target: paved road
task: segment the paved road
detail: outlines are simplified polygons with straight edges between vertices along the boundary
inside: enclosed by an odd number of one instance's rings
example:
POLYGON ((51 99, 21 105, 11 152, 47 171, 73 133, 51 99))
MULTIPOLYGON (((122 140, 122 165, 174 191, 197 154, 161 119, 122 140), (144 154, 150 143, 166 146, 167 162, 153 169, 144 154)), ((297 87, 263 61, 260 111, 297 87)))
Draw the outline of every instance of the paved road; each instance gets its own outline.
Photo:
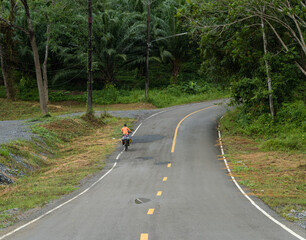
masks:
MULTIPOLYGON (((216 126, 217 120, 224 112, 224 107, 218 105, 196 113, 185 119, 179 127, 174 153, 171 152, 175 129, 180 120, 190 113, 214 105, 212 101, 204 103, 182 106, 168 110, 143 121, 141 125, 133 138, 134 142, 128 152, 124 152, 118 160, 115 159, 119 151, 113 156, 101 176, 111 169, 116 160, 117 164, 109 174, 87 192, 71 202, 34 223, 6 238, 17 240, 86 240, 119 240, 146 240, 187 240, 191 239, 208 240, 241 240, 291 240, 298 239, 270 220, 255 208, 239 191, 227 175, 223 162, 218 160, 219 148, 216 144, 217 136, 216 126)), ((257 201, 266 211, 304 237, 305 233, 302 229, 279 218, 259 201, 257 201)))

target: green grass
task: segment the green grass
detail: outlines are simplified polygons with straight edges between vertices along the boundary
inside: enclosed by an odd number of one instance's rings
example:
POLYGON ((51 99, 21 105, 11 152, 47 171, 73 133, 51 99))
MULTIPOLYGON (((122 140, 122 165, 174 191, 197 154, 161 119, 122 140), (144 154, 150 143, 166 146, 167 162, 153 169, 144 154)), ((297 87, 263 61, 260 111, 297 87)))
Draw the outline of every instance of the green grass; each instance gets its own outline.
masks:
MULTIPOLYGON (((93 102, 99 105, 120 104, 148 102, 159 108, 182 104, 202 101, 220 98, 225 98, 229 96, 229 91, 214 86, 204 82, 198 84, 195 80, 178 85, 169 85, 168 87, 161 89, 149 89, 149 98, 145 99, 145 91, 142 89, 134 89, 130 90, 124 89, 119 90, 112 84, 108 85, 102 90, 93 90, 93 102)), ((82 103, 86 103, 87 99, 87 92, 77 92, 61 90, 49 90, 49 101, 53 103, 65 101, 73 101, 82 103)), ((23 101, 29 101, 38 102, 39 98, 37 89, 24 89, 20 94, 19 99, 23 101)), ((33 112, 28 114, 35 114, 38 110, 33 103, 28 105, 33 112)), ((0 86, 0 98, 5 98, 5 90, 3 86, 0 86)), ((21 107, 18 111, 25 111, 21 107)), ((18 109, 18 104, 15 105, 18 109)))
POLYGON ((263 114, 259 116, 254 116, 244 113, 240 107, 232 111, 227 113, 226 117, 222 119, 222 130, 226 133, 233 135, 238 135, 249 136, 261 142, 259 146, 261 150, 271 151, 275 150, 280 151, 296 151, 305 152, 306 150, 306 107, 304 102, 299 101, 289 104, 285 104, 279 111, 275 121, 272 121, 269 114, 263 114))
POLYGON ((93 98, 93 102, 97 104, 132 103, 147 102, 152 103, 155 107, 162 108, 171 106, 203 101, 228 97, 230 93, 226 90, 222 90, 218 88, 210 87, 203 88, 202 90, 200 89, 191 93, 183 90, 184 88, 174 85, 176 86, 169 86, 164 89, 153 89, 149 90, 149 96, 146 100, 144 90, 117 90, 114 88, 105 89, 100 91, 94 91, 93 98))
POLYGON ((212 90, 208 92, 195 94, 181 93, 177 94, 172 92, 169 92, 169 90, 159 91, 154 91, 154 90, 150 92, 149 99, 148 101, 152 103, 155 106, 159 108, 167 107, 184 104, 198 102, 209 100, 224 98, 228 97, 229 95, 225 92, 218 90, 212 90))
MULTIPOLYGON (((145 94, 144 90, 118 90, 114 87, 110 87, 103 90, 93 91, 93 107, 95 111, 115 110, 144 109, 160 108, 209 100, 224 98, 229 97, 229 91, 211 86, 205 86, 191 91, 188 87, 187 90, 182 86, 172 85, 164 89, 151 89, 149 92, 149 97, 145 99, 145 94)), ((49 96, 51 102, 48 106, 48 110, 52 117, 63 114, 78 112, 86 112, 86 93, 78 92, 78 93, 66 91, 51 91, 49 96)), ((41 117, 40 105, 37 98, 30 97, 24 98, 22 98, 28 101, 10 101, 0 97, 0 120, 37 119, 41 117)))

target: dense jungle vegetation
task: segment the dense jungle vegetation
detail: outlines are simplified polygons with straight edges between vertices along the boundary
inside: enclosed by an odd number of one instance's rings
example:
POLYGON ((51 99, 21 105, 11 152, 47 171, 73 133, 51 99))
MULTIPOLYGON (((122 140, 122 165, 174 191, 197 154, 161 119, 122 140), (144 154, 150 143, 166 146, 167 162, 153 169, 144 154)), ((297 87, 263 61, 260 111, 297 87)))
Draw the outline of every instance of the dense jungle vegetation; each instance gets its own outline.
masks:
MULTIPOLYGON (((154 1, 129 0, 93 1, 92 11, 93 37, 93 75, 94 83, 93 102, 103 104, 119 103, 152 102, 156 107, 161 107, 226 96, 229 91, 233 103, 239 106, 232 118, 237 126, 232 130, 247 135, 274 137, 282 133, 284 138, 288 138, 288 132, 294 133, 294 138, 302 139, 298 145, 303 145, 305 128, 305 77, 306 73, 305 20, 305 2, 297 0, 253 0, 208 1, 194 0, 182 1, 178 0, 154 1), (149 74, 150 90, 149 97, 144 96, 146 66, 147 22, 149 18, 149 74), (151 11, 148 19, 148 5, 151 11)), ((0 52, 1 64, 0 95, 9 99, 58 101, 73 100, 85 102, 87 98, 88 8, 87 1, 55 0, 0 0, 0 52)), ((287 140, 292 147, 297 146, 296 141, 287 140)))
MULTIPOLYGON (((123 1, 96 1, 93 5, 93 64, 94 94, 94 101, 106 104, 116 102, 119 97, 125 97, 121 102, 125 103, 145 100, 143 97, 131 90, 138 90, 143 89, 145 85, 147 10, 147 3, 140 1, 123 1)), ((81 94, 87 89, 87 40, 88 30, 87 1, 28 1, 35 34, 40 63, 42 72, 38 73, 43 80, 45 86, 49 91, 44 93, 49 96, 50 101, 67 100, 86 101, 86 94, 81 94)), ((211 80, 206 79, 199 69, 201 62, 196 44, 188 35, 176 36, 185 31, 176 16, 178 9, 184 5, 178 1, 154 1, 151 5, 150 38, 150 88, 162 90, 173 95, 192 94, 218 90, 223 87, 211 80)), ((33 50, 29 42, 27 21, 23 4, 17 1, 1 1, 2 16, 1 27, 1 54, 3 61, 2 67, 5 71, 2 76, 6 75, 6 96, 11 99, 32 100, 39 100, 36 77, 35 66, 33 59, 33 50)), ((2 98, 5 94, 4 89, 2 89, 2 98)))

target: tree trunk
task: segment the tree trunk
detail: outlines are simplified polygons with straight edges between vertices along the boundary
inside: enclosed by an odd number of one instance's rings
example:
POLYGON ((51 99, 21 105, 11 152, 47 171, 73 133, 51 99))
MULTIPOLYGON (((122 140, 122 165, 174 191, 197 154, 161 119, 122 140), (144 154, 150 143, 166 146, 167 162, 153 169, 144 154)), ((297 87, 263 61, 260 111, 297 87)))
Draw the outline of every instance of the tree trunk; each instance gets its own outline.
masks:
MULTIPOLYGON (((3 55, 1 39, 0 40, 0 61, 1 67, 3 78, 4 84, 6 91, 6 96, 9 100, 10 96, 10 94, 8 90, 7 83, 7 76, 6 69, 4 65, 4 59, 3 55)), ((0 16, 1 18, 2 16, 3 10, 2 5, 1 3, 0 16)), ((0 32, 3 32, 1 31, 2 29, 0 28, 0 32)))
POLYGON ((27 20, 29 32, 30 42, 32 48, 36 75, 40 101, 40 107, 43 115, 47 115, 47 104, 46 99, 44 86, 42 76, 41 68, 38 50, 35 37, 34 30, 30 16, 29 8, 27 2, 27 0, 20 0, 23 4, 25 9, 25 13, 27 20))
MULTIPOLYGON (((15 100, 17 96, 18 88, 15 79, 15 75, 13 70, 13 66, 16 63, 14 55, 15 51, 14 50, 13 29, 8 25, 4 23, 3 22, 0 32, 4 34, 4 50, 1 43, 1 64, 6 92, 7 99, 14 100, 15 100)), ((9 21, 7 22, 14 23, 15 19, 15 16, 14 7, 16 3, 14 0, 10 0, 10 8, 9 21)), ((3 12, 2 5, 1 6, 0 13, 0 17, 2 17, 2 10, 3 12)))
POLYGON ((264 54, 264 58, 266 70, 267 76, 267 80, 269 95, 269 99, 270 113, 273 121, 275 115, 273 99, 273 93, 271 76, 270 71, 270 65, 268 60, 267 57, 268 52, 267 47, 267 40, 265 32, 265 27, 263 17, 261 17, 261 23, 263 40, 264 54))
POLYGON ((50 24, 48 24, 47 27, 47 37, 45 51, 45 56, 43 66, 43 82, 45 94, 45 99, 47 105, 49 101, 48 94, 48 82, 47 69, 48 53, 49 49, 50 33, 50 24))
POLYGON ((172 69, 173 83, 176 84, 177 84, 178 79, 177 79, 179 74, 180 66, 180 60, 177 58, 175 58, 172 63, 172 69))
POLYGON ((0 41, 0 59, 2 72, 4 83, 4 84, 6 91, 6 95, 7 99, 10 99, 11 98, 10 93, 7 82, 7 75, 6 68, 4 64, 2 48, 2 45, 0 41))
POLYGON ((114 83, 115 79, 114 66, 110 65, 106 66, 106 67, 105 71, 103 71, 105 83, 108 84, 114 83))
POLYGON ((92 0, 88 0, 88 84, 87 91, 88 89, 87 110, 87 114, 91 114, 93 110, 92 103, 93 78, 92 73, 92 0))
POLYGON ((149 97, 148 96, 149 88, 149 57, 150 33, 150 3, 151 5, 150 0, 148 0, 147 13, 147 33, 146 50, 146 72, 145 89, 145 98, 149 97))

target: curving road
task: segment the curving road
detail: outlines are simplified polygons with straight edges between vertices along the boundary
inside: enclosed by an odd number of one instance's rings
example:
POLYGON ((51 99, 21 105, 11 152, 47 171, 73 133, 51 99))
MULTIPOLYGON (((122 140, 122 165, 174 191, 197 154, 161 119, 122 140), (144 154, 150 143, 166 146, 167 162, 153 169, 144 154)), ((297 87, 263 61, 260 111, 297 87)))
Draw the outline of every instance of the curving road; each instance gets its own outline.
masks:
MULTIPOLYGON (((102 172, 99 182, 86 191, 87 186, 99 179, 94 179, 78 192, 73 195, 78 197, 67 204, 63 198, 58 204, 64 203, 64 205, 29 225, 11 234, 12 229, 7 230, 9 236, 0 239, 29 240, 101 240, 140 240, 187 240, 191 239, 208 240, 266 240, 289 240, 304 239, 306 235, 302 229, 278 217, 261 202, 255 198, 256 203, 269 214, 293 230, 299 237, 293 235, 265 216, 259 211, 241 194, 228 175, 223 162, 218 160, 220 150, 217 144, 217 120, 226 111, 223 106, 213 104, 221 101, 211 101, 205 103, 186 105, 168 109, 143 120, 133 138, 133 143, 128 151, 120 154, 121 149, 111 157, 106 168, 102 172), (189 114, 201 110, 185 118, 177 128, 180 121, 189 114)), ((14 229, 26 223, 19 223, 14 229)), ((53 207, 49 206, 45 213, 53 207)), ((33 220, 39 216, 32 216, 33 220)))

